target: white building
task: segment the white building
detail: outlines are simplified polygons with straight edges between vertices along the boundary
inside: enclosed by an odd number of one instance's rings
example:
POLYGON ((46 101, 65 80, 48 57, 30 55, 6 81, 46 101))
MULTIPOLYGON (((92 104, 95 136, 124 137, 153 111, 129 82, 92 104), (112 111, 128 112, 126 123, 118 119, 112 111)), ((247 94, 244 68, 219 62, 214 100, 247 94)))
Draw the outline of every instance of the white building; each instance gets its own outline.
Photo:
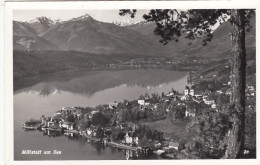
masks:
POLYGON ((195 95, 194 89, 190 89, 190 95, 193 96, 195 95))
POLYGON ((188 95, 189 93, 189 89, 185 89, 184 91, 184 95, 188 95))
POLYGON ((143 105, 145 105, 145 100, 141 99, 143 100, 138 100, 138 104, 143 105))

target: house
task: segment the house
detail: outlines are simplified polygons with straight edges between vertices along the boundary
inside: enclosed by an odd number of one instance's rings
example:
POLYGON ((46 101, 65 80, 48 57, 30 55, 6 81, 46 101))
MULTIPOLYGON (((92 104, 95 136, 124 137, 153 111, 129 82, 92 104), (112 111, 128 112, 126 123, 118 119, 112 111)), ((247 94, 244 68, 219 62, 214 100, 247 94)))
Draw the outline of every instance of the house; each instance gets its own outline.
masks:
POLYGON ((143 105, 145 105, 145 100, 143 99, 139 100, 138 99, 138 104, 143 105))
POLYGON ((124 138, 125 143, 129 145, 134 145, 132 144, 137 145, 138 145, 139 140, 137 136, 133 136, 133 134, 128 132, 127 132, 124 138))
POLYGON ((182 102, 183 101, 187 100, 185 101, 187 101, 191 100, 191 95, 188 94, 181 97, 182 102))
POLYGON ((210 105, 214 104, 215 102, 215 100, 211 100, 207 97, 209 96, 203 96, 203 100, 205 104, 210 105))
POLYGON ((248 87, 249 91, 255 91, 255 87, 253 86, 248 86, 247 89, 248 87))
POLYGON ((188 95, 189 93, 189 89, 185 89, 184 91, 184 95, 188 95))
POLYGON ((169 148, 172 148, 178 150, 179 144, 178 142, 170 142, 169 144, 169 148))
POLYGON ((138 103, 140 105, 150 105, 150 103, 146 100, 142 99, 140 100, 139 98, 138 103))
POLYGON ((204 103, 208 105, 211 105, 215 103, 215 101, 213 100, 204 99, 204 103))
POLYGON ((160 155, 164 153, 166 151, 162 150, 158 150, 156 151, 155 151, 157 155, 160 155))
POLYGON ((185 113, 185 117, 195 117, 196 115, 196 110, 194 109, 186 109, 185 113))
POLYGON ((195 94, 195 93, 194 89, 190 89, 190 93, 188 93, 192 96, 196 95, 195 94))
POLYGON ((201 99, 194 97, 192 97, 192 99, 194 102, 201 103, 203 101, 201 99))
POLYGON ((170 93, 165 96, 169 97, 173 97, 174 95, 174 93, 172 92, 168 92, 170 93))
POLYGON ((88 116, 89 120, 90 119, 92 118, 94 114, 98 113, 100 111, 91 111, 91 112, 88 116))
POLYGON ((185 106, 185 103, 179 102, 176 104, 179 106, 185 106))
POLYGON ((70 114, 76 109, 73 107, 62 107, 61 111, 60 109, 61 114, 70 114))
POLYGON ((52 120, 52 118, 50 117, 42 117, 41 120, 43 125, 47 125, 48 122, 52 120))
POLYGON ((88 136, 92 136, 95 137, 96 136, 97 128, 93 126, 92 126, 88 128, 87 127, 86 133, 88 136))
POLYGON ((132 144, 133 141, 131 140, 133 140, 131 136, 129 136, 128 131, 125 136, 125 143, 128 144, 132 144))
POLYGON ((86 131, 79 131, 80 135, 82 136, 87 134, 86 131))
POLYGON ((55 116, 61 115, 62 114, 60 110, 59 110, 55 112, 54 115, 55 116))
POLYGON ((51 118, 51 120, 47 122, 47 127, 51 127, 54 126, 54 122, 52 120, 51 118))
POLYGON ((118 106, 118 102, 112 102, 114 103, 109 103, 109 108, 112 109, 116 108, 118 106))
POLYGON ((87 134, 89 136, 93 135, 92 134, 92 129, 88 128, 87 129, 86 135, 87 134))
POLYGON ((231 95, 232 93, 230 87, 228 90, 227 88, 226 94, 231 95))
POLYGON ((154 146, 155 148, 159 148, 163 145, 157 140, 155 140, 154 142, 154 146))
POLYGON ((222 90, 217 90, 216 92, 220 94, 224 93, 223 92, 222 90))
POLYGON ((74 130, 74 124, 72 123, 70 123, 67 129, 70 130, 74 130))
POLYGON ((211 106, 212 109, 216 109, 216 104, 214 102, 211 106))
POLYGON ((73 130, 74 128, 74 124, 70 122, 68 122, 60 121, 59 123, 59 127, 62 128, 68 129, 69 130, 73 130))

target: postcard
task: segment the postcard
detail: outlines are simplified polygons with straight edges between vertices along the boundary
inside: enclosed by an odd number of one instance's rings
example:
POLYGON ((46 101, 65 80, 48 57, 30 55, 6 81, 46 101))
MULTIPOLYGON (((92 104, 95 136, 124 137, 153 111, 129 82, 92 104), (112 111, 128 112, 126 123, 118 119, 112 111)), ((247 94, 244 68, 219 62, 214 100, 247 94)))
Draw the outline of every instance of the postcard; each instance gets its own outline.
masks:
POLYGON ((256 28, 259 4, 255 2, 250 3, 229 1, 212 1, 208 2, 188 1, 177 2, 173 1, 116 1, 88 2, 5 2, 5 140, 6 164, 52 164, 71 163, 75 164, 124 163, 130 164, 157 163, 172 163, 189 164, 191 160, 203 163, 247 163, 257 164, 257 140, 256 89, 257 58, 256 54, 257 36, 256 28))

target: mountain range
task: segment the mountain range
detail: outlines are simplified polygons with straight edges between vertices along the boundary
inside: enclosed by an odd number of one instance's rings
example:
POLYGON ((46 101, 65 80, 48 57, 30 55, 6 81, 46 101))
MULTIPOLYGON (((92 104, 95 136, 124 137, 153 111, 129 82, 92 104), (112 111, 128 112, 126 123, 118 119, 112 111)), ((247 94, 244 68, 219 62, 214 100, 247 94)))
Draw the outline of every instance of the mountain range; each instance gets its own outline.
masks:
MULTIPOLYGON (((103 54, 119 54, 123 53, 130 54, 157 55, 162 54, 162 50, 164 49, 164 46, 157 42, 155 42, 135 31, 130 30, 124 27, 119 26, 112 23, 106 23, 98 21, 86 14, 80 17, 71 19, 71 20, 60 22, 55 22, 45 17, 39 17, 34 21, 24 22, 20 22, 14 21, 13 31, 14 31, 13 41, 14 43, 14 49, 35 50, 61 50, 65 51, 70 50, 92 53, 103 54)), ((169 51, 165 50, 164 53, 165 54, 169 53, 169 51)))
MULTIPOLYGON (((182 58, 190 55, 202 57, 208 57, 225 56, 226 54, 230 54, 230 45, 231 43, 228 34, 231 29, 230 23, 226 22, 220 25, 213 33, 213 40, 206 46, 202 46, 202 39, 189 40, 182 36, 178 38, 178 42, 171 42, 165 46, 159 43, 160 36, 154 35, 154 29, 156 25, 153 23, 141 22, 137 23, 127 20, 120 20, 113 23, 106 23, 98 21, 87 14, 82 16, 65 21, 54 21, 45 17, 37 17, 36 19, 26 22, 13 21, 13 41, 14 49, 19 50, 57 50, 66 51, 71 50, 75 51, 99 54, 130 54, 154 56, 164 55, 168 57, 178 57, 182 58)), ((252 29, 246 33, 246 47, 255 47, 255 18, 251 18, 252 29)))

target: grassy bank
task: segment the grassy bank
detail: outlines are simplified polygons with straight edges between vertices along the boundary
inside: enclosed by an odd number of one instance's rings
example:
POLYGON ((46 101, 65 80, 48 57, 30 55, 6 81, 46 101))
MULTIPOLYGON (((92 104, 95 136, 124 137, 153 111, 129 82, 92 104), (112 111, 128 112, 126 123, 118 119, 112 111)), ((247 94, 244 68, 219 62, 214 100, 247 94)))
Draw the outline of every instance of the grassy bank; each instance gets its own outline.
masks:
POLYGON ((187 132, 186 130, 186 126, 188 122, 189 121, 179 121, 171 122, 166 119, 162 120, 154 121, 142 123, 144 125, 157 130, 164 133, 164 134, 169 135, 175 138, 186 140, 190 140, 192 137, 192 132, 187 132))

